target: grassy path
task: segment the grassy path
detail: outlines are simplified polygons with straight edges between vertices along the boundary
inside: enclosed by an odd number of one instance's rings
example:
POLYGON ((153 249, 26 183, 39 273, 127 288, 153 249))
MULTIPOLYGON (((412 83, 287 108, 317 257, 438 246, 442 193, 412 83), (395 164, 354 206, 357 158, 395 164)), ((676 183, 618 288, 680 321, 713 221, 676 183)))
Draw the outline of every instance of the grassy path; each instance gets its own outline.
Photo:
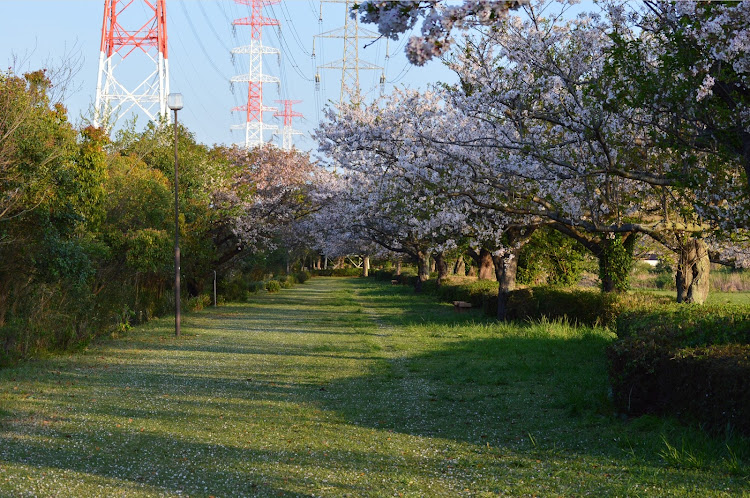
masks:
POLYGON ((730 447, 660 419, 646 418, 626 423, 609 414, 602 350, 612 336, 606 331, 545 324, 522 326, 490 324, 472 313, 456 315, 451 308, 412 295, 409 289, 347 279, 317 279, 277 294, 260 294, 249 304, 227 306, 186 316, 181 340, 171 337, 172 321, 166 318, 133 331, 125 338, 106 342, 82 354, 28 363, 22 367, 0 371, 0 496, 497 496, 733 496, 750 495, 746 442, 733 440, 730 447))

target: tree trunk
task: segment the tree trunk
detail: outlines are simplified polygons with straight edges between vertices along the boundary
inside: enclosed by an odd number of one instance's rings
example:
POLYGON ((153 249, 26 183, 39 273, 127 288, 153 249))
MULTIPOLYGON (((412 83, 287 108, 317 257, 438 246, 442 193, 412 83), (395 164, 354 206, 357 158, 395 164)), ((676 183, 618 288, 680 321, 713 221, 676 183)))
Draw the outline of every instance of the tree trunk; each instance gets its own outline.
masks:
POLYGON ((368 278, 369 274, 370 264, 370 259, 368 255, 364 256, 363 265, 363 276, 368 278))
POLYGON ((707 244, 701 239, 689 239, 680 249, 676 278, 677 294, 677 302, 703 304, 707 298, 709 291, 709 285, 710 263, 707 244))
POLYGON ((623 292, 628 290, 629 286, 630 274, 633 264, 633 258, 632 258, 636 237, 635 233, 629 233, 622 236, 616 235, 612 238, 604 238, 599 245, 597 256, 599 260, 599 274, 601 282, 601 288, 602 292, 623 292))
POLYGON ((492 254, 486 249, 482 248, 479 253, 479 261, 478 280, 490 280, 495 278, 495 270, 493 262, 492 254))
POLYGON ((510 294, 516 287, 516 280, 519 256, 522 249, 526 243, 530 240, 531 236, 535 230, 535 227, 512 227, 507 229, 504 235, 507 240, 506 242, 508 249, 501 255, 493 256, 493 261, 495 272, 495 276, 498 282, 497 319, 504 321, 508 318, 508 301, 510 294))
POLYGON ((515 290, 518 261, 518 254, 521 250, 509 250, 505 254, 493 257, 495 273, 498 283, 497 319, 503 321, 507 319, 507 308, 508 300, 511 291, 515 290))
POLYGON ((453 274, 456 275, 461 276, 465 276, 466 274, 466 270, 464 258, 460 255, 458 259, 457 259, 453 269, 453 274))
POLYGON ((435 258, 436 266, 438 274, 437 285, 439 286, 443 284, 448 275, 448 265, 443 253, 443 251, 436 253, 435 258))
POLYGON ((323 269, 326 270, 328 269, 328 259, 327 254, 324 258, 324 264, 323 269))
POLYGON ((434 257, 429 257, 428 255, 429 259, 429 267, 430 273, 434 273, 436 270, 436 261, 434 257))
POLYGON ((415 286, 415 293, 421 293, 422 291, 423 283, 429 279, 429 255, 424 253, 420 251, 418 254, 418 275, 415 286))
POLYGON ((400 276, 402 272, 402 262, 400 259, 397 261, 396 270, 396 275, 400 276))

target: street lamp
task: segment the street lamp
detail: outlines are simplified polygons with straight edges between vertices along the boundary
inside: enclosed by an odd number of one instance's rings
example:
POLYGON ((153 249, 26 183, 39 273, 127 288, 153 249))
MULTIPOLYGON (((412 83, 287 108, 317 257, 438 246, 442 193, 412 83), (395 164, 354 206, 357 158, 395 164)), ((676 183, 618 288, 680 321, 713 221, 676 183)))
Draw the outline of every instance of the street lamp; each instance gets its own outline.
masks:
POLYGON ((174 113, 174 162, 175 166, 174 175, 175 213, 175 239, 174 250, 175 272, 175 336, 180 337, 180 259, 179 236, 179 212, 178 189, 178 142, 177 111, 183 108, 183 98, 181 93, 170 93, 167 100, 168 106, 174 113))

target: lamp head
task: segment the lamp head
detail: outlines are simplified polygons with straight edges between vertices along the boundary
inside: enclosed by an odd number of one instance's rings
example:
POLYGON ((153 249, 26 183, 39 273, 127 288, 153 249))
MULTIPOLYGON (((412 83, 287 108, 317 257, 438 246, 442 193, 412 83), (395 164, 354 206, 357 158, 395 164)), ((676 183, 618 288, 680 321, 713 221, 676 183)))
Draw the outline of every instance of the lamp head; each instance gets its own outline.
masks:
POLYGON ((181 93, 170 93, 167 98, 167 103, 169 108, 174 111, 181 110, 183 107, 183 97, 181 93))

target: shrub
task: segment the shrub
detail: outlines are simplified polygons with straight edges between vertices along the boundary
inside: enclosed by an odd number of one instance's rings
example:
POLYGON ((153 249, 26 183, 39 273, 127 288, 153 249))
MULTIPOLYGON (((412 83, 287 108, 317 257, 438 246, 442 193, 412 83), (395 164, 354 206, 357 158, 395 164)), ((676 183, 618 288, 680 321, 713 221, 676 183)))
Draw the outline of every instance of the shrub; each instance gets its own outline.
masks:
POLYGON ((269 280, 265 285, 266 290, 271 293, 280 291, 282 287, 281 283, 277 280, 269 280))
POLYGON ((242 275, 239 274, 234 277, 223 282, 222 283, 222 293, 227 301, 234 302, 243 302, 247 301, 248 295, 248 285, 242 275))
POLYGON ((396 279, 396 275, 394 270, 386 269, 379 269, 371 272, 371 276, 373 276, 376 280, 383 281, 390 281, 396 279))
POLYGON ((674 275, 670 274, 663 273, 657 275, 654 280, 654 284, 657 289, 661 289, 676 290, 676 281, 674 275))
POLYGON ((264 289, 265 287, 265 282, 261 281, 253 281, 255 282, 250 282, 248 285, 248 291, 251 293, 257 293, 264 289))
POLYGON ((206 294, 200 294, 202 295, 188 298, 186 305, 187 311, 191 312, 203 310, 205 308, 210 306, 212 301, 210 295, 206 294))
POLYGON ((301 284, 305 283, 307 281, 311 278, 311 276, 310 272, 306 271, 302 271, 295 274, 295 276, 296 280, 301 284))
POLYGON ((292 275, 281 275, 275 278, 280 283, 281 287, 285 289, 293 287, 293 285, 297 282, 295 277, 292 275))
POLYGON ((750 311, 739 307, 709 307, 672 305, 658 309, 622 313, 617 321, 618 340, 607 348, 609 374, 615 406, 622 412, 631 415, 654 414, 671 414, 687 420, 696 420, 708 428, 723 430, 729 425, 750 435, 750 311))
POLYGON ((337 269, 317 270, 312 271, 314 275, 319 276, 351 277, 356 276, 361 276, 363 272, 362 268, 341 268, 337 269))
POLYGON ((565 319, 578 324, 591 326, 595 325, 608 326, 613 325, 617 317, 625 310, 647 308, 672 302, 671 298, 644 293, 603 293, 597 290, 581 289, 569 289, 549 286, 520 289, 510 293, 508 304, 508 315, 510 319, 531 320, 537 320, 543 317, 550 319, 565 319))

